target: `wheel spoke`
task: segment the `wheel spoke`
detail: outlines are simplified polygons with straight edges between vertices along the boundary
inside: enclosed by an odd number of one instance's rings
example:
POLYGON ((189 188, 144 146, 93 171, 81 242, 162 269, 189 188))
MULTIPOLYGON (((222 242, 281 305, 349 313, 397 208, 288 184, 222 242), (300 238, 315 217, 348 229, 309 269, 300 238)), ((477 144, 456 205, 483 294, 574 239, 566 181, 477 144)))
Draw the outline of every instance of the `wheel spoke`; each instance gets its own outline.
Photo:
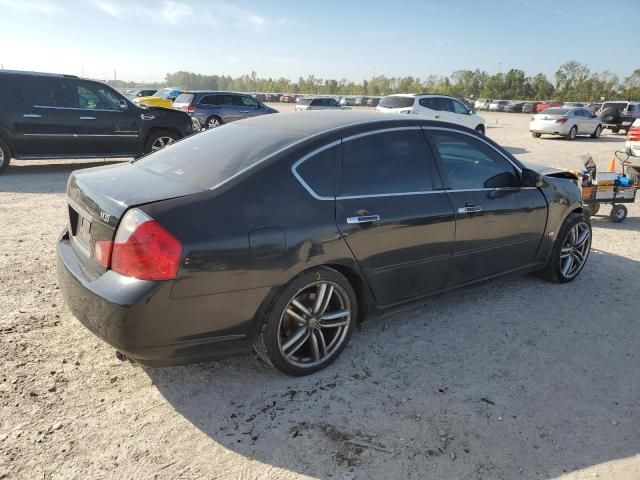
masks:
POLYGON ((350 322, 348 317, 350 312, 344 309, 343 310, 339 310, 326 314, 321 317, 319 321, 319 325, 323 328, 334 328, 346 325, 350 322))
POLYGON ((314 331, 314 334, 317 338, 319 340, 320 352, 323 357, 327 355, 327 346, 325 338, 323 333, 322 330, 318 329, 314 331))
POLYGON ((310 333, 308 328, 305 326, 299 328, 287 341, 282 347, 282 350, 288 358, 292 355, 302 347, 309 337, 310 333))
POLYGON ((330 285, 327 290, 325 294, 324 299, 320 308, 316 315, 323 316, 326 311, 332 298, 334 289, 333 285, 330 285))
POLYGON ((573 248, 571 247, 564 247, 561 251, 560 259, 561 257, 561 259, 565 258, 569 256, 573 250, 573 248))
POLYGON ((288 308, 285 312, 296 320, 301 324, 305 324, 306 326, 307 321, 301 316, 293 310, 290 308, 288 308))
POLYGON ((327 283, 320 283, 317 287, 316 296, 314 305, 313 310, 313 315, 317 315, 322 307, 324 300, 325 295, 327 288, 327 283))
POLYGON ((569 276, 569 272, 571 269, 573 265, 573 256, 571 255, 565 259, 561 269, 563 274, 565 277, 569 276))
POLYGON ((311 350, 313 357, 314 361, 317 362, 320 360, 320 354, 318 340, 315 334, 311 334, 310 339, 311 346, 311 350))
POLYGON ((291 305, 295 306, 299 310, 308 316, 311 316, 311 311, 297 299, 295 299, 291 301, 291 305))
POLYGON ((583 230, 583 232, 579 235, 575 245, 577 249, 584 245, 587 240, 589 237, 589 229, 585 227, 583 230))

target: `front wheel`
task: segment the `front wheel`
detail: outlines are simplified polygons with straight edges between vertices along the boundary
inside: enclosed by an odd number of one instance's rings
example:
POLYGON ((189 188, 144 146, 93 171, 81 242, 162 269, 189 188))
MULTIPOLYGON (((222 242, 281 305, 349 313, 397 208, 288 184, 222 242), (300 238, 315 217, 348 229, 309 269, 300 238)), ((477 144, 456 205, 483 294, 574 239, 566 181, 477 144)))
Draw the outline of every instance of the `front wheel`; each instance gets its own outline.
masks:
POLYGON ((533 138, 540 138, 541 136, 541 134, 539 133, 532 132, 531 134, 533 138))
POLYGON ((551 255, 545 268, 539 272, 542 277, 550 281, 557 283, 566 283, 575 279, 582 270, 589 256, 591 246, 592 232, 590 221, 584 214, 575 212, 569 215, 560 229, 556 238, 551 255))
POLYGON ((357 302, 355 292, 346 278, 334 269, 319 267, 306 272, 293 279, 276 298, 265 316, 256 340, 254 347, 259 356, 266 362, 286 374, 298 376, 310 374, 323 369, 335 360, 346 346, 357 318, 357 302))
POLYGON ((595 138, 595 139, 599 138, 602 132, 602 126, 600 125, 598 125, 594 132, 591 136, 591 138, 595 138))
POLYGON ((145 153, 152 153, 172 144, 177 140, 177 136, 173 133, 165 130, 159 130, 150 135, 146 143, 145 149, 145 153))
POLYGON ((9 166, 11 158, 11 154, 8 146, 5 142, 0 139, 0 174, 9 166))

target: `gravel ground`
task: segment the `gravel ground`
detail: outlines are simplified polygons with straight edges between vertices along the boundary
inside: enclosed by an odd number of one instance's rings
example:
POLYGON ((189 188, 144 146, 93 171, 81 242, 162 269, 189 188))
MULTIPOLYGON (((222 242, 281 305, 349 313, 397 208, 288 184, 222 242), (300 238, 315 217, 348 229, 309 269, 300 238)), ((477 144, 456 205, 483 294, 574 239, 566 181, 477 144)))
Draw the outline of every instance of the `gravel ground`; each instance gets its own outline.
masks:
MULTIPOLYGON (((56 285, 54 247, 66 219, 64 191, 69 172, 102 162, 15 162, 0 179, 0 324, 2 368, 0 375, 0 478, 35 479, 197 479, 439 479, 586 478, 640 479, 640 326, 637 307, 640 296, 640 206, 633 205, 624 224, 613 224, 605 216, 594 218, 593 254, 578 281, 565 285, 549 284, 531 275, 501 279, 442 295, 363 324, 340 359, 323 372, 299 380, 281 375, 250 355, 213 363, 163 369, 146 369, 116 360, 113 350, 93 336, 67 311, 56 285)), ((489 135, 523 159, 560 167, 581 168, 580 155, 589 151, 600 166, 606 165, 614 150, 623 146, 624 136, 607 135, 598 140, 532 139, 527 131, 528 114, 486 114, 489 135)))

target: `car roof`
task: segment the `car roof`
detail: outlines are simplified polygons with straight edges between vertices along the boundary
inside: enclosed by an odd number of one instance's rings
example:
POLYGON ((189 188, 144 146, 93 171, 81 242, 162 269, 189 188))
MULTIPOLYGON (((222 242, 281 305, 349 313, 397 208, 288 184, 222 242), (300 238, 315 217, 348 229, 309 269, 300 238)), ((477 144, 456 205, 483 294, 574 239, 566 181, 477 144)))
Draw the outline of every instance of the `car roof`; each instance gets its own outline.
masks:
POLYGON ((9 75, 39 76, 51 77, 64 78, 79 78, 78 76, 74 75, 53 73, 41 72, 30 71, 10 70, 0 70, 0 74, 9 75))
POLYGON ((250 95, 251 94, 232 91, 228 91, 206 90, 185 90, 181 93, 194 94, 229 94, 246 95, 250 95))

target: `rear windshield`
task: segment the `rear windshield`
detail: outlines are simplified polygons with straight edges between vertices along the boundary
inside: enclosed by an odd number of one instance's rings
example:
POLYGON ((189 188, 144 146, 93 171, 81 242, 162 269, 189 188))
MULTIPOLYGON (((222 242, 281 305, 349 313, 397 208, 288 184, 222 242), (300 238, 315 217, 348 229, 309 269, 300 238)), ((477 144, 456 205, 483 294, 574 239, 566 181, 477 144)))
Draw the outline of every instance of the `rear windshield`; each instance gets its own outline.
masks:
POLYGON ((412 107, 414 104, 414 97, 409 97, 389 96, 385 97, 380 101, 379 106, 385 108, 403 108, 412 107))
POLYGON ((195 94, 187 93, 183 93, 179 95, 178 96, 174 102, 175 103, 180 103, 189 104, 193 101, 194 95, 195 94))
POLYGON ((564 115, 569 111, 568 109, 556 108, 550 108, 542 111, 542 113, 546 114, 557 115, 564 115))
POLYGON ((300 99, 297 103, 301 104, 302 105, 310 105, 313 99, 307 98, 302 98, 304 99, 300 99))
POLYGON ((160 150, 134 163, 151 172, 204 189, 213 188, 239 172, 255 164, 268 155, 302 138, 302 135, 292 132, 245 125, 229 124, 193 136, 183 140, 172 147, 160 150))

